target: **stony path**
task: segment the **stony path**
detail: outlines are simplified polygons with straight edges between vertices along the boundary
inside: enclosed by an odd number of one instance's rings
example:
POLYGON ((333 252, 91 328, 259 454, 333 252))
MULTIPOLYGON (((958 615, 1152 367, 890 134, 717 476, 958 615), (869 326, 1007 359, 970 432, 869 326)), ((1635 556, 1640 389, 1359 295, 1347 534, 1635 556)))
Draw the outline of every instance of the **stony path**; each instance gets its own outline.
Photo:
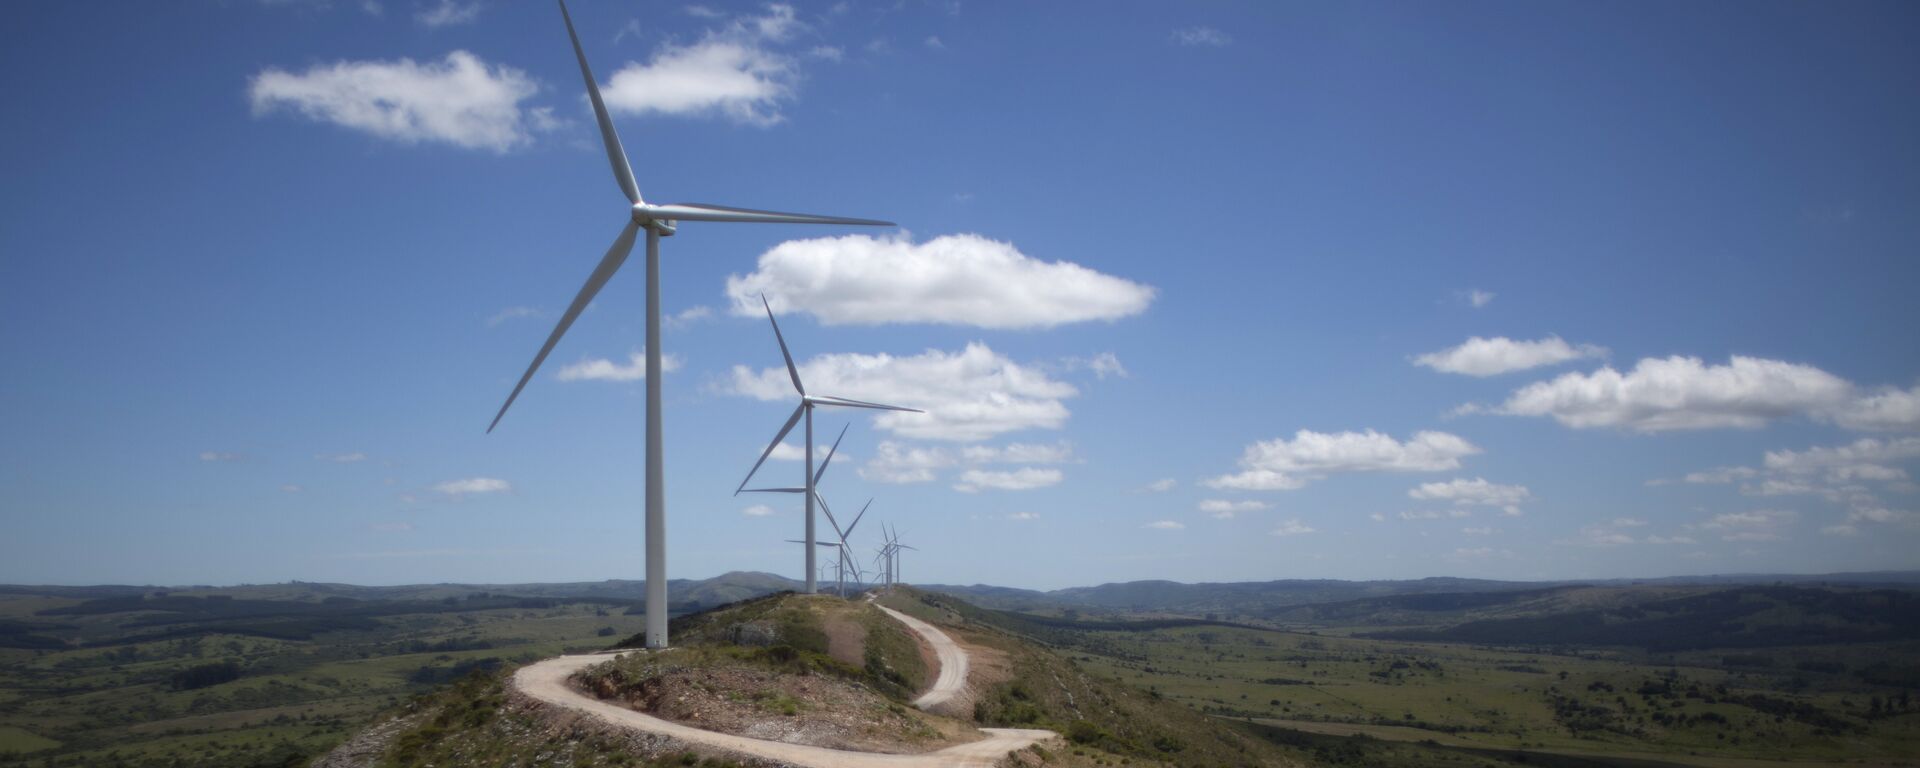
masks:
POLYGON ((923 711, 941 705, 958 695, 964 690, 968 677, 969 657, 960 646, 941 630, 926 622, 875 603, 875 606, 916 632, 932 646, 940 664, 940 671, 936 681, 930 689, 912 703, 923 711))
MULTIPOLYGON (((515 673, 511 684, 522 693, 544 703, 581 712, 619 727, 638 729, 698 745, 809 768, 989 768, 1009 753, 1056 736, 1051 731, 1024 729, 981 729, 988 738, 928 753, 903 755, 847 751, 749 738, 694 728, 596 699, 567 685, 568 679, 578 670, 611 658, 605 654, 560 656, 523 667, 515 673)), ((968 656, 948 635, 927 623, 883 607, 886 612, 925 638, 934 648, 942 666, 938 679, 930 690, 913 703, 925 709, 948 700, 965 687, 968 656)))

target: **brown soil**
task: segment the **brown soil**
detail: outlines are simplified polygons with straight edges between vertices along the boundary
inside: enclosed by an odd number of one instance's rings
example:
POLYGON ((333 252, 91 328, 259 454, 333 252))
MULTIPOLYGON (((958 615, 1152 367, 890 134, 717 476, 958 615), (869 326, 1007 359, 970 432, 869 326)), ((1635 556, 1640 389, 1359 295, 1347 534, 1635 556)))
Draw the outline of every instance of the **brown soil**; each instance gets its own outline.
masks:
MULTIPOLYGON (((902 754, 925 752, 975 740, 983 736, 967 724, 925 714, 891 701, 863 686, 823 675, 791 675, 750 668, 713 667, 668 672, 641 682, 620 697, 628 706, 655 716, 702 729, 759 739, 839 749, 902 754)), ((608 689, 591 691, 602 699, 615 698, 619 693, 602 683, 608 689)))
POLYGON ((858 622, 850 620, 840 613, 836 613, 823 618, 822 627, 828 638, 828 655, 837 660, 855 667, 863 666, 865 662, 865 638, 868 630, 858 622))

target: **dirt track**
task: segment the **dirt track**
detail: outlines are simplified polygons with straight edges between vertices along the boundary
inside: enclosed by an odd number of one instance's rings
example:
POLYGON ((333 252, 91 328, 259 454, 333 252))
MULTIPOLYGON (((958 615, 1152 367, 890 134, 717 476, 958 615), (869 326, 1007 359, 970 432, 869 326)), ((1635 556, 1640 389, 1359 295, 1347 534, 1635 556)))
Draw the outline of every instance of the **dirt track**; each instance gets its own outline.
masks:
MULTIPOLYGON (((855 752, 755 739, 703 730, 665 720, 596 699, 567 685, 568 680, 577 670, 612 658, 605 654, 560 656, 523 667, 515 673, 511 685, 527 696, 547 704, 588 714, 618 727, 636 729, 727 752, 817 768, 989 768, 1008 753, 1056 736, 1051 731, 1023 729, 981 729, 987 738, 929 753, 908 755, 855 752)), ((927 623, 882 607, 887 613, 918 633, 934 648, 942 668, 934 686, 913 703, 923 709, 946 702, 965 689, 968 664, 967 653, 945 633, 927 623)))

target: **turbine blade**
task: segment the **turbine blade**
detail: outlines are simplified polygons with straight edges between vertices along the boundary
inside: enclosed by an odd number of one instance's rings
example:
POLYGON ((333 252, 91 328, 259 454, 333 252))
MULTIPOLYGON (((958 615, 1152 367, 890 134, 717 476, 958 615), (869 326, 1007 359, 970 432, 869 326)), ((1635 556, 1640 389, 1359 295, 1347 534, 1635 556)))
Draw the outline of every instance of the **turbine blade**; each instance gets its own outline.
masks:
POLYGON ((629 222, 591 274, 507 399, 488 428, 488 434, 493 430, 560 339, 586 307, 624 262, 632 250, 639 227, 637 222, 629 222))
POLYGON ((839 527, 835 518, 823 497, 815 491, 814 496, 814 500, 818 503, 838 536, 843 543, 846 537, 839 527))
POLYGON ((776 335, 776 339, 781 349, 786 366, 797 392, 804 398, 806 394, 795 365, 788 349, 784 342, 784 338, 779 329, 766 297, 762 293, 763 305, 766 309, 770 322, 776 335))
POLYGON ((902 544, 903 545, 897 545, 897 549, 902 549, 907 550, 918 551, 917 548, 902 544))
POLYGON ((810 399, 819 404, 885 410, 919 413, 925 413, 925 410, 874 403, 832 396, 812 396, 810 399))
POLYGON ((821 224, 870 226, 895 226, 892 222, 867 219, 760 210, 696 203, 680 203, 648 206, 648 215, 656 218, 683 221, 707 221, 711 222, 821 224))
POLYGON ((618 184, 631 203, 640 204, 642 199, 624 150, 608 114, 563 0, 560 0, 560 7, 598 124, 612 170, 618 184))
POLYGON ((867 510, 871 505, 873 499, 870 498, 856 517, 846 530, 846 535, 850 537, 867 510))
POLYGON ((736 493, 805 493, 805 488, 782 487, 778 488, 764 488, 742 489, 736 493))
POLYGON ((805 409, 804 404, 796 408, 792 415, 779 431, 745 478, 735 492, 736 496, 741 492, 770 454, 772 450, 779 445, 799 421, 805 409))
POLYGON ((837 451, 837 447, 843 439, 849 425, 843 427, 842 431, 836 439, 825 459, 814 475, 813 481, 816 486, 819 484, 820 480, 837 451))

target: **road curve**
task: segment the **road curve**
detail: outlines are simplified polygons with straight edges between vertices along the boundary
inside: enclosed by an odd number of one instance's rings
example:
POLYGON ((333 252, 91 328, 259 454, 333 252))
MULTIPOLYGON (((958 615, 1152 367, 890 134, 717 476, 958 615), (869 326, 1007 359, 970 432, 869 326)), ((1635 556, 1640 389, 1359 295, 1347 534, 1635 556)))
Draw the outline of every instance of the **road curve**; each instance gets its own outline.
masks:
POLYGON ((947 634, 931 624, 874 602, 874 605, 918 634, 932 646, 940 664, 939 675, 931 688, 912 703, 920 709, 927 710, 945 703, 961 693, 965 687, 968 676, 969 657, 947 634))
MULTIPOLYGON (((985 739, 923 754, 891 754, 847 751, 749 738, 689 727, 597 699, 567 685, 568 678, 581 669, 611 658, 605 654, 559 656, 520 668, 513 676, 512 685, 520 692, 543 703, 584 713, 617 727, 630 728, 674 738, 688 743, 810 768, 989 768, 1009 753, 1056 736, 1051 731, 1027 729, 979 729, 989 735, 985 739)), ((881 606, 876 606, 923 637, 933 647, 942 667, 934 686, 913 703, 922 710, 949 701, 965 687, 969 657, 948 635, 928 623, 881 606)))

